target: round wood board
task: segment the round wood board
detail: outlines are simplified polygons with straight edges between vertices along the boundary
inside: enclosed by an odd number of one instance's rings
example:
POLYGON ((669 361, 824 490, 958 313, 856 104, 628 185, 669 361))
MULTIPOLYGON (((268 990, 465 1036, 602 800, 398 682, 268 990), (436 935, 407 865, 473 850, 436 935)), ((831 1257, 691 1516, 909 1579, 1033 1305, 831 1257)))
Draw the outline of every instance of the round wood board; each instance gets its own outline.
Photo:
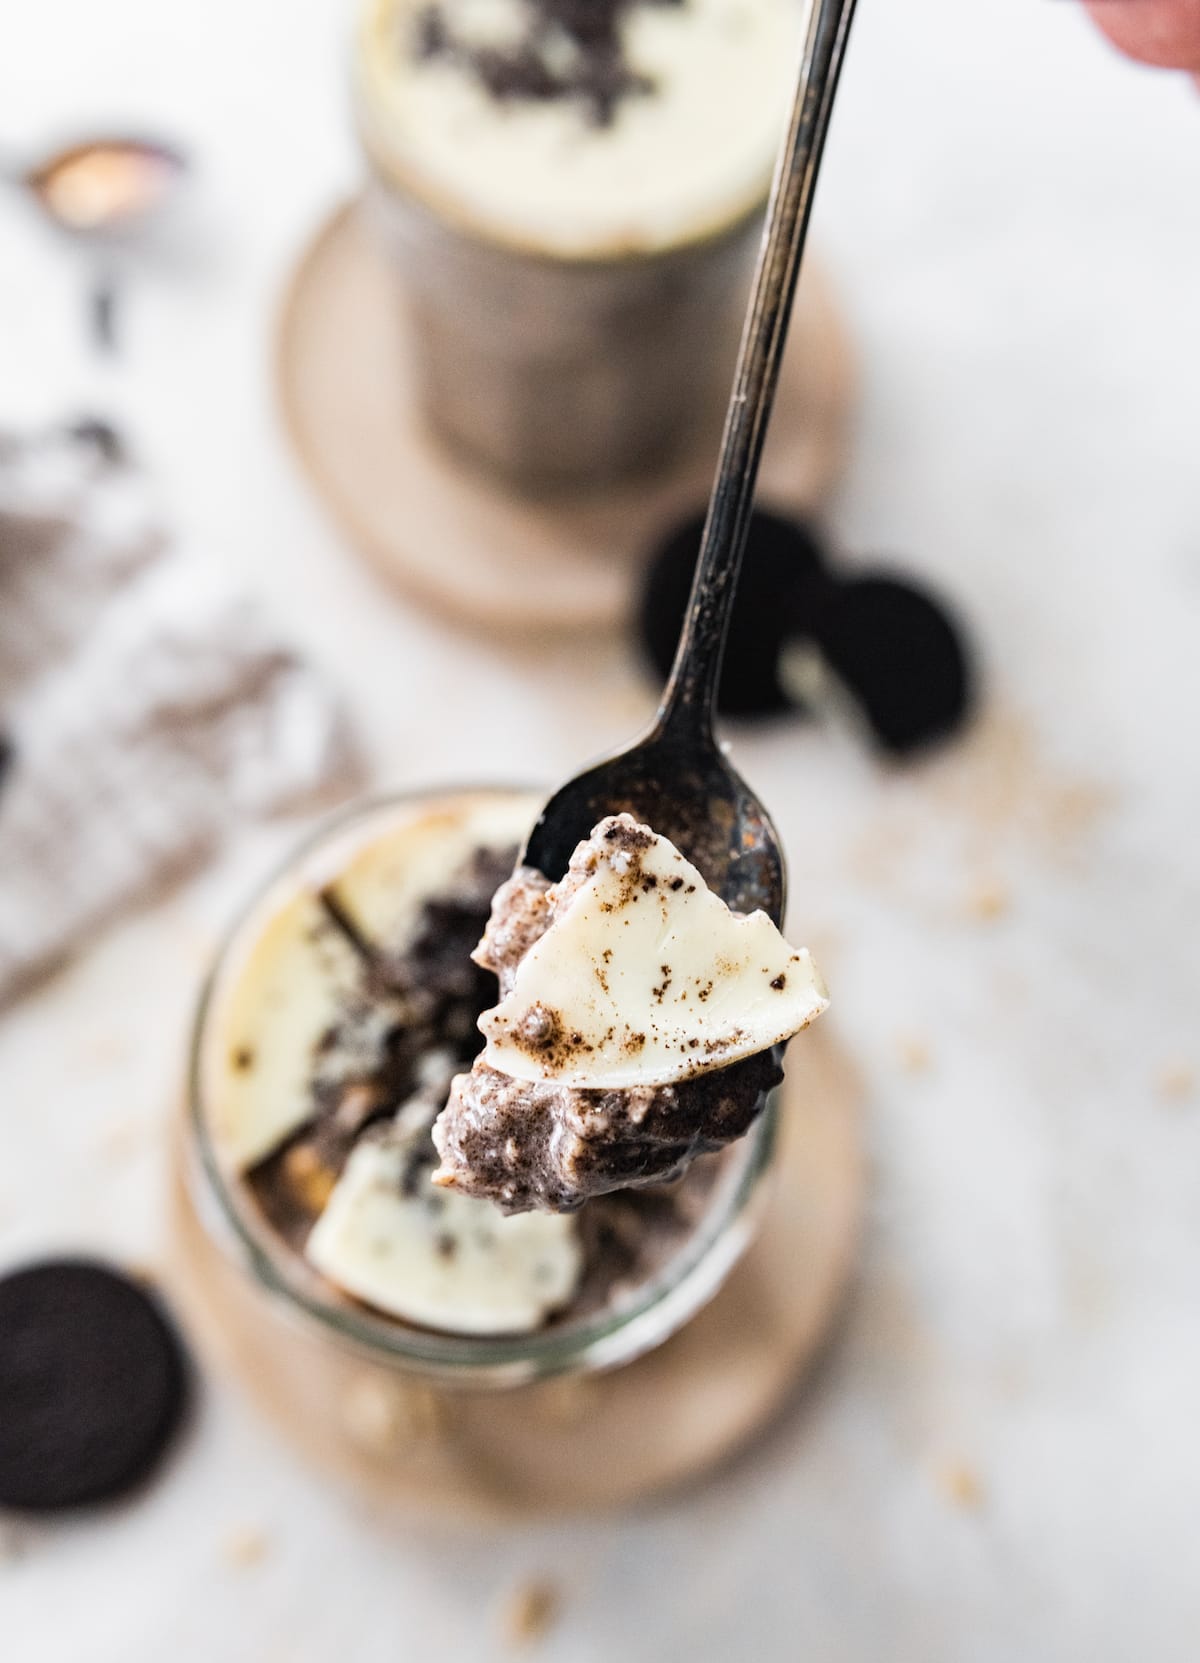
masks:
MULTIPOLYGON (((568 496, 523 497, 457 457, 426 431, 413 401, 413 380, 399 285, 355 199, 335 211, 304 250, 285 293, 278 332, 277 383, 285 424, 302 467, 353 545, 387 578, 430 607, 474 628, 528 635, 619 628, 628 617, 640 563, 659 535, 706 500, 716 456, 720 414, 677 461, 655 477, 568 496)), ((818 507, 836 480, 846 451, 854 381, 846 335, 819 269, 808 264, 801 284, 759 488, 765 501, 799 509, 818 507)))
POLYGON ((657 1350, 606 1374, 565 1378, 507 1391, 442 1391, 351 1352, 276 1310, 205 1232, 182 1183, 176 1185, 174 1287, 203 1345, 237 1376, 276 1429, 304 1454, 389 1509, 469 1520, 515 1513, 577 1511, 622 1505, 697 1478, 748 1440, 786 1403, 830 1328, 854 1264, 865 1191, 859 1078, 824 1022, 794 1045, 783 1093, 778 1164, 758 1235, 709 1305, 657 1350))

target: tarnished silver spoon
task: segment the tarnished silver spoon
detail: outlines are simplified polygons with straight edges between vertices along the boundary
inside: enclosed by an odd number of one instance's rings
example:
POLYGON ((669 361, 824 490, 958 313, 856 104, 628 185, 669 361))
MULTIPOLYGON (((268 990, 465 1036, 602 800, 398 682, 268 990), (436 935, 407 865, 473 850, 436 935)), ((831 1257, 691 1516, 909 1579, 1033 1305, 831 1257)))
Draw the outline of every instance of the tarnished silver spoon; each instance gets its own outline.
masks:
POLYGON ((551 796, 529 838, 522 860, 552 879, 562 877, 574 848, 603 816, 627 810, 676 843, 731 908, 744 914, 759 908, 781 924, 786 890, 785 860, 766 808, 725 758, 714 735, 716 696, 724 646, 767 425, 772 408, 823 147, 856 0, 808 0, 802 59, 789 124, 778 158, 709 508, 686 618, 670 677, 653 725, 635 744, 575 777, 551 796))

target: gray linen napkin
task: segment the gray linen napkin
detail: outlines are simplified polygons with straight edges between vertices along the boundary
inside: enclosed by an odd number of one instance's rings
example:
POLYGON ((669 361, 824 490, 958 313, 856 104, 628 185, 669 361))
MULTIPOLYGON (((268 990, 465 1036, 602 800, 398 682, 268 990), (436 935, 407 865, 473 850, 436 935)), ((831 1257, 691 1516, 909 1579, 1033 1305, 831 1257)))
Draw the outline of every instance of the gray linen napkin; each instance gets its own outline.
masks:
POLYGON ((340 704, 315 671, 274 636, 254 604, 212 579, 201 562, 171 548, 143 475, 89 437, 63 433, 35 440, 0 437, 0 724, 13 749, 0 781, 0 1002, 75 947, 98 925, 200 864, 237 819, 309 807, 350 787, 356 774, 356 754, 340 704))

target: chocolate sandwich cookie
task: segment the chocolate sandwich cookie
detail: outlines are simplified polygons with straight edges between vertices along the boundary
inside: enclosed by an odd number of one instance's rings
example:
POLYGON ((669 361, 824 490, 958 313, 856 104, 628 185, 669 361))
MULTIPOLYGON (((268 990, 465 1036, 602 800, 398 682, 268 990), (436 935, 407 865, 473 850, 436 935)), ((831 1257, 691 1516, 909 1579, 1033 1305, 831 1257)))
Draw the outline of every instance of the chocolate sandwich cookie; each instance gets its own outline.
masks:
POLYGON ((0 1279, 0 1506, 33 1511, 51 1511, 106 1501, 124 1494, 150 1473, 181 1421, 187 1397, 187 1370, 180 1341, 156 1298, 118 1271, 91 1260, 57 1259, 26 1266, 0 1279))
POLYGON ((923 588, 885 573, 871 573, 838 584, 830 596, 821 625, 821 648, 826 662, 858 703, 880 748, 897 755, 914 752, 955 732, 969 715, 974 695, 972 666, 963 634, 946 607, 923 588))
MULTIPOLYGON (((879 748, 899 756, 951 736, 970 715, 975 695, 973 663, 966 635, 951 610, 926 588, 888 572, 843 573, 827 557, 821 536, 809 522, 758 509, 752 516, 726 645, 718 696, 720 714, 746 717, 810 711, 786 670, 789 653, 798 646, 812 652, 856 704, 879 748)), ((636 622, 642 646, 658 675, 668 676, 686 612, 705 519, 700 513, 677 525, 650 555, 636 622)))

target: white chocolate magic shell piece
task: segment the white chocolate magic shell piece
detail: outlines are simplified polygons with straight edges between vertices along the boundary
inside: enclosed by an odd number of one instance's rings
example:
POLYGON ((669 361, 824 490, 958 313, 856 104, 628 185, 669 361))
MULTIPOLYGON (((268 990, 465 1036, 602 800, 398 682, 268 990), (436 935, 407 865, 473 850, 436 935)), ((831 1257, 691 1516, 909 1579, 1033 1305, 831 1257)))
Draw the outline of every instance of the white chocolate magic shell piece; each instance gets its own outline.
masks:
POLYGON ((239 964, 223 999, 222 1021, 215 1023, 205 1062, 205 1088, 214 1140, 222 1160, 239 1172, 253 1166, 313 1115, 312 1062, 321 1034, 338 1019, 343 1002, 359 983, 360 967, 354 951, 331 925, 314 896, 301 892, 282 905, 262 926, 239 964))
POLYGON ((432 802, 419 817, 393 826, 350 851, 336 851, 337 865, 328 875, 329 886, 345 914, 369 940, 394 950, 409 938, 423 902, 453 886, 457 872, 476 849, 520 848, 537 816, 539 799, 520 793, 482 793, 465 801, 461 797, 432 802))
MULTIPOLYGON (((529 1333, 570 1300, 580 1280, 583 1258, 574 1220, 566 1215, 534 1212, 505 1217, 491 1203, 432 1186, 433 1163, 421 1168, 416 1182, 404 1183, 411 1160, 412 1139, 361 1143, 354 1151, 306 1245, 306 1257, 329 1281, 382 1312, 420 1325, 467 1334, 529 1333)), ((428 1117, 416 1135, 428 1140, 428 1117)))
POLYGON ((617 1089, 673 1083, 762 1052, 806 1027, 829 1004, 825 987, 807 949, 793 950, 764 912, 736 917, 671 842, 626 818, 603 822, 579 852, 594 851, 594 868, 518 965, 510 994, 479 1020, 487 1040, 483 1062, 513 1077, 583 1088, 617 1089))

